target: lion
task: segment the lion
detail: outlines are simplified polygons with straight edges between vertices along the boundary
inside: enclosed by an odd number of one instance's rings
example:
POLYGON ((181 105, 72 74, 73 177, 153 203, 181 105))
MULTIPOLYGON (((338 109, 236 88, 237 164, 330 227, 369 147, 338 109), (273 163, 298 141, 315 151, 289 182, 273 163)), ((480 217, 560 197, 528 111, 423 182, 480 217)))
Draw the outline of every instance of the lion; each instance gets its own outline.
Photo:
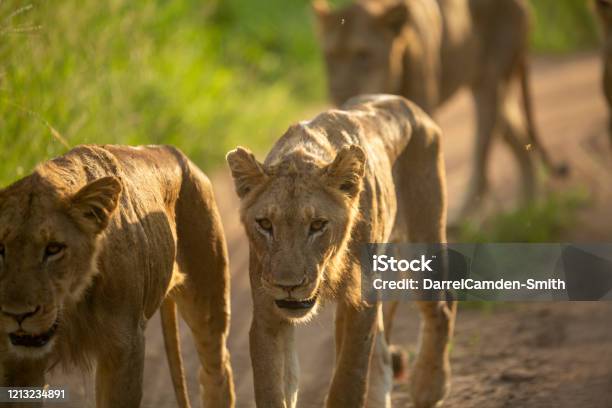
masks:
POLYGON ((602 49, 603 67, 603 72, 602 83, 603 93, 606 99, 609 111, 609 120, 608 129, 610 141, 610 145, 612 148, 612 0, 596 0, 595 9, 601 23, 603 34, 603 45, 602 49))
POLYGON ((567 165, 554 165, 539 140, 534 121, 528 74, 528 53, 529 17, 528 6, 524 0, 363 0, 333 12, 324 0, 316 0, 313 5, 317 20, 327 73, 329 93, 334 103, 340 104, 352 96, 380 92, 401 95, 415 102, 431 115, 462 88, 468 87, 473 95, 477 121, 477 133, 474 159, 468 192, 461 214, 467 215, 477 208, 488 189, 487 166, 493 133, 500 133, 512 151, 520 167, 523 201, 530 201, 535 193, 534 163, 530 150, 537 151, 546 167, 555 175, 565 175, 568 170, 567 165), (516 85, 521 89, 520 101, 511 91, 516 85), (522 121, 526 126, 526 138, 522 121))
POLYGON ((141 401, 144 363, 144 331, 148 320, 160 308, 169 364, 179 407, 189 407, 180 353, 176 311, 177 306, 192 332, 201 365, 199 380, 203 390, 202 404, 207 407, 231 407, 234 403, 233 379, 226 342, 229 322, 229 277, 226 244, 210 181, 188 158, 175 148, 158 146, 137 147, 84 145, 75 148, 64 155, 39 165, 32 173, 0 191, 0 331, 3 335, 0 356, 1 386, 45 386, 45 371, 58 363, 67 367, 96 368, 96 407, 138 407, 141 401))
MULTIPOLYGON (((308 121, 293 125, 274 145, 262 164, 249 150, 240 147, 228 153, 227 159, 241 204, 240 215, 249 243, 251 287, 254 307, 250 338, 250 349, 253 366, 256 403, 258 407, 296 407, 299 370, 295 346, 295 326, 314 318, 319 306, 336 301, 336 368, 326 401, 327 407, 390 407, 391 361, 385 337, 380 302, 368 303, 361 299, 361 270, 358 253, 364 243, 409 239, 414 242, 445 242, 446 196, 440 130, 420 108, 400 96, 374 95, 351 99, 339 110, 329 110, 308 121)), ((412 376, 412 394, 417 407, 432 407, 446 396, 450 380, 449 343, 452 336, 455 314, 455 302, 420 302, 423 325, 421 345, 412 376)))

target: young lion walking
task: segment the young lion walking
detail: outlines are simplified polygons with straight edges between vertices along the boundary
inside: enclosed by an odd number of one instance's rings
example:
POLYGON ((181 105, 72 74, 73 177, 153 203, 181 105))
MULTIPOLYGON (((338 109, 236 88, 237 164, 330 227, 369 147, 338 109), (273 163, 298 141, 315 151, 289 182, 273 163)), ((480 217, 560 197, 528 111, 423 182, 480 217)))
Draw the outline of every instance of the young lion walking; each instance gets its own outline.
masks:
POLYGON ((202 405, 208 407, 232 407, 234 402, 233 382, 226 342, 229 320, 229 275, 225 240, 210 183, 203 173, 180 152, 170 147, 80 146, 60 157, 38 166, 34 173, 0 191, 0 327, 2 347, 0 353, 0 385, 43 387, 47 368, 56 362, 86 366, 96 362, 96 406, 100 408, 139 407, 141 402, 144 360, 144 333, 147 321, 161 305, 162 324, 173 382, 180 408, 189 406, 182 369, 176 318, 176 304, 192 332, 201 364, 200 381, 204 391, 202 405))
MULTIPOLYGON (((294 327, 313 318, 322 303, 337 302, 336 323, 336 368, 327 399, 327 407, 382 407, 390 405, 391 363, 384 336, 380 304, 365 304, 361 298, 361 271, 358 259, 362 243, 387 242, 392 239, 434 243, 445 242, 446 191, 439 129, 422 110, 402 97, 379 95, 351 99, 339 110, 330 110, 309 121, 292 126, 275 144, 262 164, 247 150, 240 147, 228 154, 227 158, 241 202, 241 219, 250 243, 250 277, 254 308, 250 337, 257 407, 295 407, 297 399, 299 370, 295 347, 294 327)), ((423 321, 421 346, 412 377, 412 393, 417 407, 432 407, 447 394, 450 374, 448 345, 452 335, 455 310, 453 302, 420 302, 423 321)))

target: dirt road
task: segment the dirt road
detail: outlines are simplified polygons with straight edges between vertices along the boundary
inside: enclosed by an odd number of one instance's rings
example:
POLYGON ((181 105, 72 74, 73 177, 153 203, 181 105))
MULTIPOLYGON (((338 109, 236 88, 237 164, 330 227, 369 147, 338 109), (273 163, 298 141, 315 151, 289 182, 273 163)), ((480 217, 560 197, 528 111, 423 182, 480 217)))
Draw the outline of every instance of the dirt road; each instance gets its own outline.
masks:
MULTIPOLYGON (((489 310, 460 308, 452 357, 454 373, 453 388, 446 407, 612 407, 612 303, 566 303, 562 304, 500 305, 489 310)), ((566 181, 543 180, 542 189, 558 189, 579 186, 590 191, 590 205, 581 212, 579 222, 567 236, 567 240, 612 241, 612 214, 611 151, 605 132, 605 106, 599 91, 599 62, 596 55, 588 54, 569 58, 539 59, 533 64, 533 80, 537 121, 544 141, 554 156, 568 161, 572 167, 572 176, 566 181)), ((253 389, 248 347, 248 333, 252 309, 248 279, 248 250, 237 215, 237 202, 226 171, 221 171, 213 179, 230 249, 232 278, 232 325, 229 343, 235 375, 238 407, 253 407, 253 389)), ((328 308, 314 321, 298 330, 301 371, 300 407, 320 407, 329 383, 333 362, 332 309, 328 308)), ((473 142, 472 112, 468 95, 460 95, 437 117, 444 131, 451 219, 455 215, 467 182, 473 142)), ((143 407, 176 407, 167 368, 158 318, 154 316, 147 330, 147 340, 143 407)), ((491 165, 493 186, 492 206, 507 206, 517 183, 516 172, 504 146, 498 142, 491 165)), ((402 305, 393 338, 410 352, 416 349, 418 329, 417 313, 413 305, 402 305)), ((93 393, 91 376, 76 374, 65 376, 57 372, 50 380, 51 384, 67 384, 74 395, 72 407, 92 406, 93 393)), ((192 404, 197 405, 197 360, 187 327, 183 324, 181 328, 184 355, 192 404)), ((410 407, 407 384, 397 384, 394 393, 394 406, 410 407)))

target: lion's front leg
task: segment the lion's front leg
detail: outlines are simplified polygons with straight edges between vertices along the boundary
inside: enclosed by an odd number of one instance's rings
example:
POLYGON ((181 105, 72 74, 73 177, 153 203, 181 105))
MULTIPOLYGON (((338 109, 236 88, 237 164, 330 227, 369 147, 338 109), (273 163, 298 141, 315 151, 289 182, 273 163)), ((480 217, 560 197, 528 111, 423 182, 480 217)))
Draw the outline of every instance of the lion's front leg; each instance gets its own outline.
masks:
POLYGON ((436 406, 447 395, 450 385, 450 342, 452 337, 456 312, 456 302, 436 301, 421 301, 419 305, 422 317, 420 347, 416 361, 414 365, 411 384, 411 391, 414 403, 416 408, 428 408, 436 406))
POLYGON ((336 324, 342 324, 344 328, 337 328, 335 333, 341 333, 340 343, 336 346, 338 354, 335 372, 327 401, 327 408, 356 407, 364 407, 366 400, 369 367, 377 332, 377 320, 379 312, 379 306, 371 306, 358 309, 341 301, 338 305, 338 314, 343 318, 338 320, 336 324))
POLYGON ((142 395, 143 372, 144 366, 144 329, 140 326, 129 334, 123 333, 122 343, 111 350, 105 350, 105 353, 98 356, 96 376, 96 408, 139 408, 142 395))
POLYGON ((383 319, 383 307, 381 302, 379 309, 377 320, 377 333, 370 365, 366 408, 391 408, 391 393, 393 386, 393 371, 391 355, 388 342, 383 319))
POLYGON ((298 362, 294 341, 294 328, 286 321, 272 315, 273 311, 267 310, 270 314, 263 314, 256 305, 250 333, 250 351, 253 369, 256 403, 257 407, 284 408, 291 408, 295 407, 297 400, 299 371, 298 362))

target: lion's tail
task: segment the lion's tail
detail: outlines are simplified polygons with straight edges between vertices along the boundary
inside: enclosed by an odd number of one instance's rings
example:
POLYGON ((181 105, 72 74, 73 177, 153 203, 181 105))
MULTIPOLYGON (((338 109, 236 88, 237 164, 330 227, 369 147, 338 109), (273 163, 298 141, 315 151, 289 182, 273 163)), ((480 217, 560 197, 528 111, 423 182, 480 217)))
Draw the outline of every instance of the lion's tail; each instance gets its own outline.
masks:
POLYGON ((167 357, 176 398, 179 408, 190 408, 189 398, 188 396, 180 348, 179 330, 178 325, 176 303, 168 296, 163 302, 161 306, 160 311, 162 325, 162 329, 167 357))
POLYGON ((536 127, 535 122, 532 101, 533 100, 531 92, 528 61, 527 57, 523 57, 519 70, 522 99, 528 136, 533 147, 540 156, 545 166, 553 175, 563 177, 567 176, 569 172, 569 166, 565 163, 554 164, 547 151, 541 143, 536 127))

